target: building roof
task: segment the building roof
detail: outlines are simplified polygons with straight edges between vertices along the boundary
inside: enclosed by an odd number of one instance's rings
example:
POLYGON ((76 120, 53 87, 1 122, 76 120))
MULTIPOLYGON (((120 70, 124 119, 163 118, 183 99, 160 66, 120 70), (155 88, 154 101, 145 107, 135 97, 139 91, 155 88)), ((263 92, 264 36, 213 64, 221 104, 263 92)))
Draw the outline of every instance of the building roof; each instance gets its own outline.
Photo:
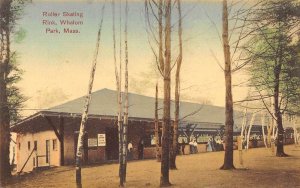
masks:
MULTIPOLYGON (((184 121, 191 122, 215 123, 220 124, 224 124, 225 116, 225 112, 224 107, 213 106, 211 105, 206 105, 188 102, 180 102, 180 118, 183 118, 184 121)), ((112 116, 116 116, 118 111, 117 102, 117 92, 113 90, 106 89, 102 89, 92 93, 90 106, 89 109, 89 114, 94 115, 112 116)), ((129 93, 129 117, 133 118, 152 119, 154 118, 155 98, 132 93, 129 93)), ((63 113, 82 114, 83 108, 85 101, 85 96, 84 96, 51 108, 45 111, 52 112, 63 113)), ((159 118, 162 118, 163 110, 162 111, 163 103, 163 99, 158 99, 158 110, 159 118)), ((171 116, 173 119, 174 113, 174 101, 172 101, 171 108, 171 116)))
MULTIPOLYGON (((217 106, 200 104, 182 101, 180 104, 180 120, 181 122, 179 126, 182 128, 189 124, 193 124, 198 129, 217 129, 224 125, 225 119, 225 108, 217 106)), ((85 96, 78 98, 42 111, 40 111, 26 118, 12 126, 12 131, 18 132, 19 128, 23 127, 24 124, 35 124, 46 116, 54 116, 81 117, 81 116, 85 102, 85 96)), ((118 109, 117 102, 117 92, 109 89, 102 89, 92 93, 90 106, 89 109, 89 118, 101 118, 116 119, 118 109)), ((129 93, 129 120, 134 121, 153 121, 155 109, 155 98, 132 93, 129 93)), ((243 120, 243 113, 239 111, 234 111, 234 132, 239 131, 243 120)), ((163 111, 163 99, 158 99, 159 118, 162 119, 163 111)), ((257 114, 253 125, 261 125, 261 119, 260 114, 257 114)), ((171 103, 171 118, 174 118, 174 100, 171 103)), ((249 125, 252 114, 248 113, 247 118, 249 125)), ((283 127, 292 126, 285 122, 283 127)))
MULTIPOLYGON (((225 108, 217 106, 200 104, 188 102, 180 102, 180 117, 182 124, 196 124, 202 128, 212 128, 219 127, 225 123, 225 108)), ((118 109, 117 104, 117 92, 109 89, 102 89, 92 93, 90 106, 89 109, 89 117, 103 117, 116 118, 118 109)), ((21 121, 12 127, 12 131, 18 127, 22 126, 23 123, 27 123, 33 119, 40 118, 44 116, 57 116, 61 115, 76 116, 81 116, 85 102, 85 96, 78 98, 67 102, 39 112, 21 121)), ((129 93, 129 119, 134 120, 148 120, 153 121, 155 108, 155 98, 132 93, 129 93)), ((236 130, 241 124, 243 115, 240 111, 235 111, 234 116, 234 120, 235 124, 234 129, 236 130)), ((158 99, 159 118, 162 119, 163 109, 163 99, 158 99)), ((171 102, 171 118, 174 118, 174 101, 171 102)))

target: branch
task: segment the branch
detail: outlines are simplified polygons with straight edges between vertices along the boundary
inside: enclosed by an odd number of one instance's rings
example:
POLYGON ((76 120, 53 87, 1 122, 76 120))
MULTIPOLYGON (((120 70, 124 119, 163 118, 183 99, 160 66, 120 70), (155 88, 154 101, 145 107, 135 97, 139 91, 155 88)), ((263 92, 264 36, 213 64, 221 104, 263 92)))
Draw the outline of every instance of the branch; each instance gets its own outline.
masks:
POLYGON ((198 109, 189 114, 188 114, 178 120, 181 121, 190 116, 192 116, 198 113, 202 110, 203 106, 202 104, 198 109))

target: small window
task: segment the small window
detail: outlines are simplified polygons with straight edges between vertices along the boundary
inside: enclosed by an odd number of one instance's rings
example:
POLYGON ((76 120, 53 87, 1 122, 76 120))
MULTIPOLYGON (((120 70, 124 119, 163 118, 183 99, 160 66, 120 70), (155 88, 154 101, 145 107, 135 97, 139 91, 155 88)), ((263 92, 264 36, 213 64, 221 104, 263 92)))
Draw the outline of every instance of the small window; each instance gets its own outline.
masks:
POLYGON ((18 144, 19 150, 21 149, 21 143, 18 144))
POLYGON ((56 151, 57 149, 57 139, 53 139, 53 150, 56 151))
POLYGON ((37 141, 34 141, 34 150, 37 150, 37 141))
POLYGON ((33 166, 35 167, 36 166, 35 157, 33 157, 33 166))
POLYGON ((31 147, 30 143, 31 144, 29 140, 28 142, 28 150, 30 150, 30 145, 31 147))
POLYGON ((151 139, 150 137, 151 141, 151 146, 156 145, 156 139, 155 135, 151 134, 153 135, 150 135, 151 139))

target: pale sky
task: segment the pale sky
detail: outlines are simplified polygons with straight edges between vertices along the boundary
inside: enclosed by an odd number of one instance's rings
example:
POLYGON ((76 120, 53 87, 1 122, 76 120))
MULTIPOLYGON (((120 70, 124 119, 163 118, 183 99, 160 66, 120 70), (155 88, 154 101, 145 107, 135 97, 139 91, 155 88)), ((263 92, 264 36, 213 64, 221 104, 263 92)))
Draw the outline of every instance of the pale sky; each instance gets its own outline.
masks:
MULTIPOLYGON (((96 37, 100 20, 102 3, 93 1, 83 2, 60 2, 45 2, 38 1, 25 7, 24 16, 19 22, 19 27, 26 29, 26 38, 19 44, 13 43, 12 48, 20 54, 19 62, 24 72, 23 79, 19 84, 23 92, 29 99, 26 104, 26 108, 45 108, 82 96, 86 94, 90 70, 96 43, 96 37), (59 25, 59 20, 70 20, 83 21, 83 25, 77 26, 69 26, 69 28, 81 30, 79 34, 69 34, 63 33, 64 26, 59 25), (83 18, 75 17, 42 17, 43 12, 54 12, 58 13, 67 12, 74 12, 83 13, 83 18), (57 26, 46 26, 42 24, 43 20, 57 21, 57 26), (61 30, 61 34, 46 34, 46 28, 61 30), (40 104, 52 94, 58 95, 46 104, 40 104)), ((186 16, 183 21, 184 52, 183 57, 181 86, 183 99, 201 103, 202 99, 210 100, 214 105, 223 106, 225 98, 224 75, 212 54, 212 51, 223 65, 223 52, 221 43, 215 27, 211 20, 218 26, 218 29, 221 33, 221 3, 216 1, 183 1, 182 12, 186 16)), ((128 39, 129 51, 129 91, 154 97, 154 84, 156 80, 152 73, 154 57, 148 43, 144 14, 144 1, 129 3, 128 39), (144 83, 148 82, 149 87, 145 87, 144 83)), ((111 4, 106 3, 100 49, 93 91, 104 88, 115 89, 115 80, 113 58, 113 50, 111 4)), ((234 88, 234 100, 239 100, 245 97, 247 89, 243 88, 234 88)), ((233 78, 234 83, 238 83, 245 79, 245 74, 235 74, 233 78)), ((119 44, 119 13, 116 15, 117 45, 119 44)), ((176 55, 176 33, 175 32, 172 45, 175 50, 172 54, 176 55)), ((119 5, 117 3, 115 11, 119 12, 119 5)), ((26 111, 27 115, 35 111, 26 111)), ((174 16, 173 22, 177 21, 174 16)))

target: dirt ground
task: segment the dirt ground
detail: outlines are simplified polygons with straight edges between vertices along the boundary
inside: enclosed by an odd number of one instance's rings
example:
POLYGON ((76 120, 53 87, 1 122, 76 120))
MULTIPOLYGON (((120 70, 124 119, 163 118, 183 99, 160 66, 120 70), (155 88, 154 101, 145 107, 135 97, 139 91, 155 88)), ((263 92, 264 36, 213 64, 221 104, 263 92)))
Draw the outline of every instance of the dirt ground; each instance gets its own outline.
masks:
MULTIPOLYGON (((280 158, 273 156, 271 150, 266 148, 251 149, 247 151, 243 151, 243 156, 244 166, 239 165, 239 154, 235 150, 234 157, 236 170, 226 171, 218 169, 223 163, 224 152, 213 152, 190 155, 178 156, 177 161, 178 170, 174 170, 170 171, 170 180, 174 187, 200 188, 205 187, 296 187, 300 187, 300 146, 289 145, 285 147, 285 152, 291 156, 284 158, 280 158)), ((34 173, 16 178, 8 187, 26 188, 41 187, 75 187, 75 168, 69 166, 65 167, 59 167, 39 172, 34 173)), ((160 163, 153 160, 146 160, 142 161, 132 161, 128 163, 127 178, 126 187, 134 187, 138 188, 145 187, 159 187, 160 169, 160 163)), ((82 168, 83 188, 109 188, 118 187, 118 164, 108 164, 99 166, 88 167, 82 168)))

